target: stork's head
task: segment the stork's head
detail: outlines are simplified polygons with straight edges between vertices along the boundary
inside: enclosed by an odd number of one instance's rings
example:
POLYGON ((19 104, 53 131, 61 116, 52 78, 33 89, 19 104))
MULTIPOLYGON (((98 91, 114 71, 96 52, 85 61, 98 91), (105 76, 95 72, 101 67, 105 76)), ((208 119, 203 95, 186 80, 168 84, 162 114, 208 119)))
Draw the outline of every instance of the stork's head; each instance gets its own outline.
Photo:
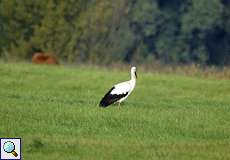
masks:
POLYGON ((131 74, 133 78, 135 75, 136 80, 137 78, 136 67, 134 65, 131 69, 131 74))

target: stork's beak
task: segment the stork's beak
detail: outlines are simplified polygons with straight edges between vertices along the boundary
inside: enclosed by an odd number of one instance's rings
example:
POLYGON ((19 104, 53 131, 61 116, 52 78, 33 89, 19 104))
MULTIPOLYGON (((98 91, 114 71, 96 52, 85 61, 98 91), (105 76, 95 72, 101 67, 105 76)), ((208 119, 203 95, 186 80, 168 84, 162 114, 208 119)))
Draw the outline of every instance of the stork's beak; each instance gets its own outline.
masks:
POLYGON ((137 78, 137 73, 135 72, 136 80, 137 78))

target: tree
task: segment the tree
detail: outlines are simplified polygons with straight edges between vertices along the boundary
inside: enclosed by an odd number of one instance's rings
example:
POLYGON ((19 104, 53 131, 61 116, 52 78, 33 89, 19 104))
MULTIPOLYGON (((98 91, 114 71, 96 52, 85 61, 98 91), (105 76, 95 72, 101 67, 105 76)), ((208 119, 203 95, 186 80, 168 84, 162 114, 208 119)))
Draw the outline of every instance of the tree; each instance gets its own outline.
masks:
POLYGON ((83 62, 90 62, 99 64, 112 62, 145 63, 152 63, 156 60, 169 64, 176 63, 197 63, 205 65, 225 65, 229 63, 230 59, 230 20, 230 4, 229 0, 157 0, 117 0, 116 2, 111 0, 69 0, 63 1, 51 0, 45 1, 13 0, 9 1, 5 0, 0 0, 0 56, 10 59, 14 58, 21 59, 29 59, 35 51, 41 51, 56 54, 61 59, 72 63, 83 62))
POLYGON ((191 5, 189 8, 187 13, 183 15, 182 22, 182 31, 184 35, 186 35, 187 38, 190 44, 190 51, 191 59, 196 62, 202 63, 203 64, 207 62, 209 57, 209 50, 207 45, 206 44, 206 39, 208 32, 213 32, 213 30, 217 27, 221 25, 221 19, 223 8, 222 3, 218 0, 193 0, 191 5))

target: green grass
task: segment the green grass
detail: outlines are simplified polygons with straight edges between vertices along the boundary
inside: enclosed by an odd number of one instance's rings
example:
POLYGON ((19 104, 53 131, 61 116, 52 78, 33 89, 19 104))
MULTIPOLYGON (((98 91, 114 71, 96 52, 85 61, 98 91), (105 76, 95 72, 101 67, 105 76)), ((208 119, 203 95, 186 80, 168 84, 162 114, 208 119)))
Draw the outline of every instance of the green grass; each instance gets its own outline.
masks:
POLYGON ((189 159, 202 160, 230 159, 230 81, 226 80, 220 80, 204 79, 197 77, 189 77, 174 75, 170 75, 155 73, 145 73, 138 70, 138 80, 137 85, 134 91, 124 104, 120 110, 115 105, 104 109, 98 107, 98 103, 107 90, 114 84, 124 80, 129 79, 129 68, 125 71, 100 69, 91 67, 63 67, 39 66, 28 64, 0 64, 0 137, 21 137, 23 144, 23 159, 28 160, 77 160, 112 159, 119 160, 152 159, 185 160, 189 159))

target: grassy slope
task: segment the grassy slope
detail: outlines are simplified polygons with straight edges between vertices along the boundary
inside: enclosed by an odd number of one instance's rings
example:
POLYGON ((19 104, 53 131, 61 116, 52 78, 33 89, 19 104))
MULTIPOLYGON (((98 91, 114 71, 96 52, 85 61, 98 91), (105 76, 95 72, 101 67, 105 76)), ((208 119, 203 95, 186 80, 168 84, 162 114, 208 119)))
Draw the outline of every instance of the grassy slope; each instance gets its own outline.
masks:
POLYGON ((135 90, 119 111, 115 105, 106 109, 102 109, 97 106, 98 102, 103 95, 113 84, 129 78, 128 72, 109 71, 104 69, 102 70, 91 68, 35 66, 28 64, 0 64, 0 137, 21 137, 23 141, 23 155, 24 159, 37 160, 54 160, 97 159, 173 159, 180 160, 191 159, 230 159, 230 81, 224 80, 211 80, 194 77, 185 77, 181 76, 144 73, 139 72, 139 79, 135 90))

